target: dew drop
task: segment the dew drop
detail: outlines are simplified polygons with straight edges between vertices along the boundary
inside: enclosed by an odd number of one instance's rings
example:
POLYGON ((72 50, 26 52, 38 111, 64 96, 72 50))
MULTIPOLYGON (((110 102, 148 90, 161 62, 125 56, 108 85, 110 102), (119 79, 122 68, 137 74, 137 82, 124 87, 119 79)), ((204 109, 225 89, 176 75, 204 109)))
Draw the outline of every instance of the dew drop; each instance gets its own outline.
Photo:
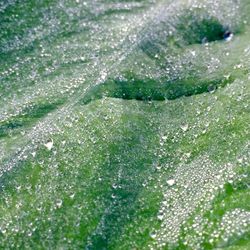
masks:
POLYGON ((32 152, 31 154, 34 158, 36 156, 36 152, 32 152))
POLYGON ((228 31, 226 31, 223 36, 224 40, 227 42, 231 41, 233 39, 234 35, 232 32, 228 31))
POLYGON ((169 179, 167 182, 167 183, 169 186, 173 186, 175 184, 175 180, 173 179, 169 179))
POLYGON ((56 208, 61 208, 62 204, 63 203, 61 199, 57 199, 56 202, 56 208))
POLYGON ((51 139, 49 139, 44 145, 49 151, 53 148, 53 140, 51 139))
POLYGON ((186 132, 188 130, 189 126, 188 124, 184 124, 180 126, 182 127, 180 128, 184 131, 182 132, 186 132))

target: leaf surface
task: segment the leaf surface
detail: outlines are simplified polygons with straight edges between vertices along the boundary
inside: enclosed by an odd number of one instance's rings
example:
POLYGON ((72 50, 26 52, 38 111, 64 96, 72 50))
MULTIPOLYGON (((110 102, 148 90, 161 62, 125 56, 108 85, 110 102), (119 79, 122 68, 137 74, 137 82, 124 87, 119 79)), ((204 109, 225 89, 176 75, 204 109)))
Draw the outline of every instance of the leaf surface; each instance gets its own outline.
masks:
POLYGON ((50 1, 21 1, 7 0, 0 3, 0 193, 0 248, 7 249, 197 249, 249 249, 250 206, 249 202, 250 130, 250 47, 249 18, 250 4, 248 0, 227 0, 219 2, 214 0, 168 1, 153 0, 137 1, 70 1, 66 0, 50 1))

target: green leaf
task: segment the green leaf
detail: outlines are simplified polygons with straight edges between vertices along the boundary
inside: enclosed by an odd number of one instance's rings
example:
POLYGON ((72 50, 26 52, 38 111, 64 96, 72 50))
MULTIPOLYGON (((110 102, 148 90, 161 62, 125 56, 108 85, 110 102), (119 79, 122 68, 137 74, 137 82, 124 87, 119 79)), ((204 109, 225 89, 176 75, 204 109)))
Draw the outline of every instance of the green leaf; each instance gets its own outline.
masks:
POLYGON ((249 248, 250 238, 250 193, 249 188, 250 158, 250 54, 249 1, 181 0, 109 1, 31 0, 17 1, 8 0, 0 2, 0 197, 0 249, 213 249, 244 250, 249 248))

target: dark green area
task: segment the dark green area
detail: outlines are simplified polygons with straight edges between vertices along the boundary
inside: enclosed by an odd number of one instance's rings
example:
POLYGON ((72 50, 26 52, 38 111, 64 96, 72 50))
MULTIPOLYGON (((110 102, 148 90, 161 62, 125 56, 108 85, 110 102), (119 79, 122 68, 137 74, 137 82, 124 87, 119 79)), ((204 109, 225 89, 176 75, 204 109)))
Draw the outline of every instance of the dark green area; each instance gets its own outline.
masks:
POLYGON ((51 103, 41 103, 33 105, 30 106, 32 107, 25 108, 20 115, 14 117, 3 122, 0 122, 0 138, 8 136, 13 135, 20 129, 23 127, 27 126, 31 126, 32 124, 36 123, 39 118, 42 118, 59 107, 61 105, 64 103, 64 100, 60 100, 59 102, 51 103))
POLYGON ((195 78, 184 79, 168 82, 164 82, 164 80, 144 79, 139 79, 135 76, 128 74, 128 76, 124 77, 127 80, 122 80, 118 79, 114 80, 109 80, 103 84, 98 86, 94 88, 84 97, 83 102, 85 105, 91 101, 105 97, 121 98, 127 100, 132 100, 132 99, 144 101, 150 101, 154 100, 158 101, 169 100, 174 100, 181 97, 186 96, 190 96, 215 91, 219 87, 223 87, 229 83, 233 82, 232 78, 227 79, 223 79, 203 80, 195 78))

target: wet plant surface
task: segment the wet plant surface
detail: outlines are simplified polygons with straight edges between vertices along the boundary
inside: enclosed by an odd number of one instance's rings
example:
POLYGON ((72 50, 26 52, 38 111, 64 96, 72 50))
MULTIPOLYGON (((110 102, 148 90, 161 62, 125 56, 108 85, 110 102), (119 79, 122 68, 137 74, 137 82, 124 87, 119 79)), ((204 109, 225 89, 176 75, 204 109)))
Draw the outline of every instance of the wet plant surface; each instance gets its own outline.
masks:
POLYGON ((214 249, 245 250, 250 248, 250 194, 249 190, 250 156, 250 31, 249 24, 250 2, 246 0, 192 0, 98 1, 65 0, 45 1, 28 1, 3 0, 0 4, 0 249, 129 249, 214 249))

